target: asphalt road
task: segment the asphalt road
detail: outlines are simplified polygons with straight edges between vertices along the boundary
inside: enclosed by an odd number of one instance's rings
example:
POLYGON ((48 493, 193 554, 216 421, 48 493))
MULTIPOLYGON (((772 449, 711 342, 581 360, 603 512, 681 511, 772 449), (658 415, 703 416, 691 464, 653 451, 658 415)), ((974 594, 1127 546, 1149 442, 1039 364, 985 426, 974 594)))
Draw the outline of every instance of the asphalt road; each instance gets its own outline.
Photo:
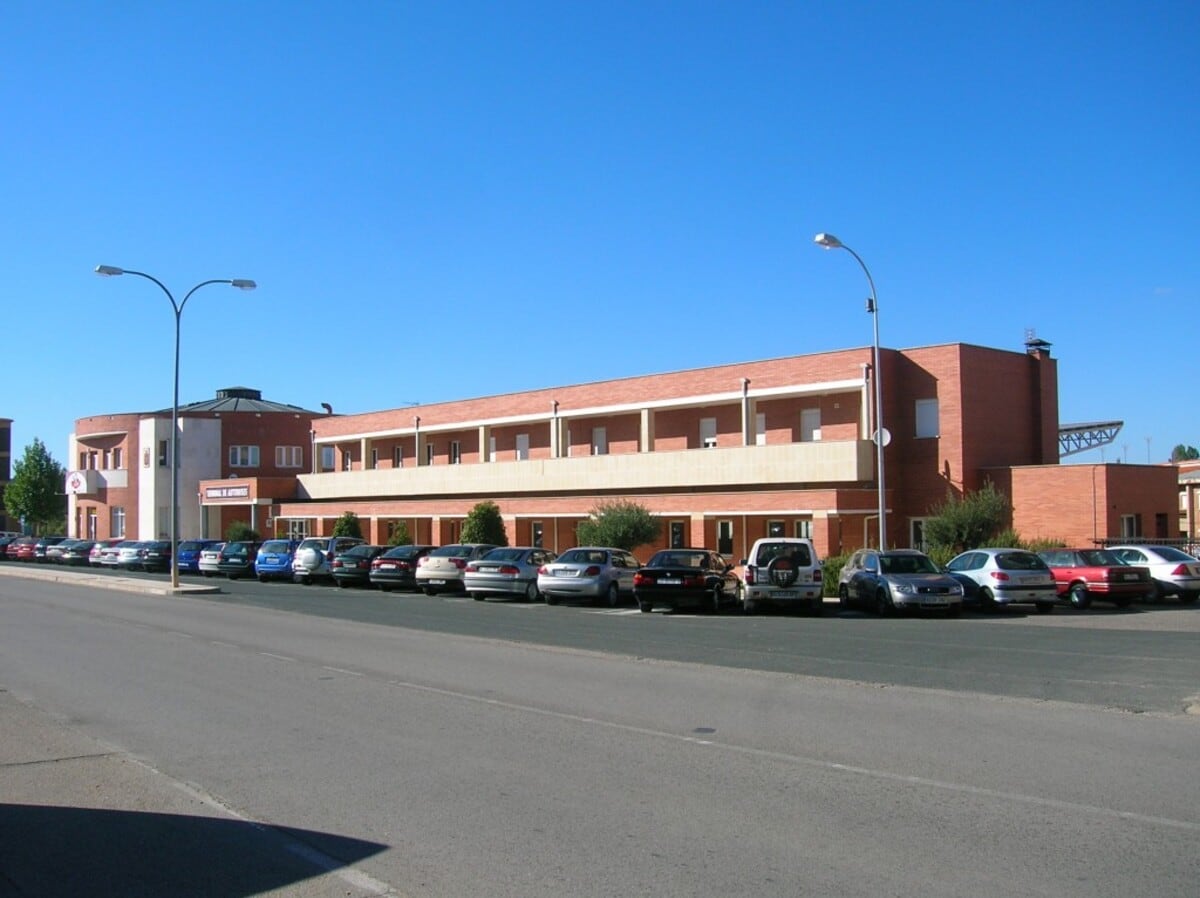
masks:
POLYGON ((1200 720, 1186 712, 1200 688, 1196 632, 1200 609, 884 620, 863 615, 714 617, 497 603, 238 581, 214 597, 167 598, 0 578, 0 685, 91 738, 101 739, 241 815, 344 863, 370 884, 354 894, 546 896, 577 895, 1195 895, 1200 789, 1192 773, 1200 744, 1200 720), (348 856, 346 845, 384 847, 348 856))

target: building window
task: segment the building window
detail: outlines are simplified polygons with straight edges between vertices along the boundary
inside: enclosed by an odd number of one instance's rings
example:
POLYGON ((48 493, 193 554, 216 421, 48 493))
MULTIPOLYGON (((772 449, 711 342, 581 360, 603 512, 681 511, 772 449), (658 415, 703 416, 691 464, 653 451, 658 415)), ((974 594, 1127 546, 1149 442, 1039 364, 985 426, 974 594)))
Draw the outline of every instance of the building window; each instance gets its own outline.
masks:
POLYGON ((449 448, 449 464, 460 464, 461 460, 461 442, 458 440, 451 440, 449 448))
POLYGON ((321 470, 326 471, 331 471, 335 469, 335 451, 333 446, 321 446, 321 470))
POLYGON ((299 468, 303 466, 303 451, 302 447, 296 446, 276 446, 275 457, 276 466, 280 468, 299 468))
POLYGON ((802 442, 821 441, 821 422, 820 407, 816 408, 801 409, 801 423, 800 438, 802 442))
POLYGON ((1155 513, 1155 537, 1161 539, 1168 538, 1169 516, 1165 513, 1155 513))
POLYGON ((758 412, 755 417, 755 425, 754 444, 761 446, 767 444, 766 421, 766 413, 758 412))
POLYGON ((939 436, 939 420, 937 399, 923 399, 915 401, 916 438, 934 438, 939 436))
POLYGON ((1121 535, 1123 539, 1139 538, 1142 536, 1142 518, 1141 514, 1124 514, 1120 516, 1121 530, 1121 535))
POLYGON ((122 447, 115 447, 112 451, 113 468, 120 469, 123 467, 123 452, 122 447))
POLYGON ((700 444, 702 448, 715 448, 717 445, 717 426, 716 417, 711 418, 701 418, 699 424, 699 430, 700 444))
POLYGON ((163 467, 168 465, 169 440, 158 440, 158 466, 163 467))
POLYGON ((242 445, 240 446, 230 446, 228 458, 230 467, 258 467, 260 462, 259 446, 242 445))
POLYGON ((353 459, 351 451, 346 450, 341 450, 342 466, 342 470, 347 472, 352 470, 352 463, 353 459))
POLYGON ((113 507, 110 514, 111 518, 110 523, 110 534, 112 538, 124 538, 126 534, 125 529, 125 509, 122 507, 113 507))
POLYGON ((430 466, 434 464, 434 456, 435 448, 433 442, 427 442, 425 445, 426 466, 430 466))
POLYGON ((544 528, 542 521, 535 521, 531 523, 531 545, 536 548, 543 548, 544 528))
POLYGON ((371 469, 377 469, 379 466, 379 453, 377 448, 372 448, 370 458, 371 460, 370 465, 371 469))
POLYGON ((103 469, 108 471, 111 467, 112 457, 112 452, 109 448, 103 451, 103 469))
POLYGON ((671 521, 669 527, 670 548, 683 548, 685 545, 685 522, 681 521, 671 521))
POLYGON ((488 449, 488 461, 493 463, 496 459, 496 440, 495 436, 489 436, 488 449))
POLYGON ((530 444, 530 438, 528 433, 523 434, 517 434, 515 443, 516 447, 516 460, 526 460, 529 458, 530 444))
POLYGON ((87 528, 86 538, 92 540, 98 540, 98 517, 94 507, 88 507, 86 512, 87 528))
POLYGON ((608 454, 606 427, 601 426, 592 428, 592 442, 591 451, 592 455, 604 455, 608 454))
POLYGON ((803 538, 812 539, 812 519, 799 519, 794 522, 794 534, 796 538, 803 538))
MULTIPOLYGON (((79 469, 83 470, 87 469, 87 452, 82 450, 79 454, 79 469)), ((1181 495, 1181 508, 1182 506, 1182 493, 1181 495)))
POLYGON ((733 554, 733 521, 727 520, 722 520, 717 522, 717 551, 724 556, 728 557, 733 554))
POLYGON ((780 520, 767 521, 767 536, 770 538, 781 538, 785 537, 785 529, 784 522, 780 520))
POLYGON ((399 468, 403 467, 403 449, 400 445, 393 446, 393 468, 399 468))

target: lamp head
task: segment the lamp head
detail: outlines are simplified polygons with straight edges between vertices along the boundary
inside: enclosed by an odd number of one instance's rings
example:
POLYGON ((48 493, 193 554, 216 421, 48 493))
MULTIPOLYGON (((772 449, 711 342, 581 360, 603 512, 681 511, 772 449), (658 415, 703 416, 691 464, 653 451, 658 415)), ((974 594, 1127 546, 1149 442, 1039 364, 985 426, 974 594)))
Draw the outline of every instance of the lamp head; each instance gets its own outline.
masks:
POLYGON ((106 265, 98 265, 94 270, 97 275, 104 276, 117 276, 125 274, 124 269, 118 267, 106 265))
POLYGON ((835 236, 828 233, 818 233, 814 238, 814 242, 818 245, 827 249, 842 248, 844 244, 835 236))
POLYGON ((230 284, 235 288, 248 291, 256 289, 257 283, 251 279, 231 279, 230 284))

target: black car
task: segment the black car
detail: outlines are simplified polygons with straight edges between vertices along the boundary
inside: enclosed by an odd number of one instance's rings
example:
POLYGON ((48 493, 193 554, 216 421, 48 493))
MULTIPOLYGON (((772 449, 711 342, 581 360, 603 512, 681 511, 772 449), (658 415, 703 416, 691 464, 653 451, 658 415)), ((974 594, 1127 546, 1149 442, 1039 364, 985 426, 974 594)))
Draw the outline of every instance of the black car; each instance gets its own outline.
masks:
POLYGON ((415 573, 420 559, 437 547, 426 545, 404 545, 392 547, 372 560, 369 575, 370 583, 379 587, 382 591, 387 592, 396 589, 415 591, 417 587, 415 573))
POLYGON ((338 586, 344 588, 354 585, 368 585, 373 560, 387 551, 388 546, 361 544, 352 547, 335 556, 330 565, 330 571, 338 586))
POLYGON ((160 571, 169 571, 171 566, 172 550, 172 543, 168 540, 145 541, 139 548, 138 553, 140 566, 147 572, 160 571))
POLYGON ((638 570, 634 578, 634 595, 640 610, 646 614, 656 607, 666 606, 673 610, 683 607, 694 607, 717 613, 725 604, 741 604, 741 582, 734 571, 734 566, 717 552, 705 549, 670 549, 657 552, 646 565, 638 570))
POLYGON ((230 580, 236 580, 243 576, 255 576, 254 563, 260 543, 256 541, 227 542, 220 552, 217 567, 219 572, 226 575, 230 580))

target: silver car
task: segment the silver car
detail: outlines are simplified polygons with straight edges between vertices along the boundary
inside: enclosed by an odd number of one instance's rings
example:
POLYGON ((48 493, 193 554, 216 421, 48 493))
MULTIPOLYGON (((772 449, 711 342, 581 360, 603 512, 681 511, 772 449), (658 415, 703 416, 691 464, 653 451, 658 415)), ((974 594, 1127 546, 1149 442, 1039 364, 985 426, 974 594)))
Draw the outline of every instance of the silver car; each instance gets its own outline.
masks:
POLYGON ((295 550, 292 561, 292 577, 294 582, 310 585, 317 578, 333 580, 330 564, 335 556, 348 549, 365 543, 364 539, 346 536, 332 536, 328 537, 311 537, 303 539, 295 550))
POLYGON ((874 549, 863 549, 855 552, 843 567, 839 577, 839 598, 843 609, 855 603, 872 609, 883 616, 902 609, 943 610, 952 615, 961 613, 964 589, 959 582, 939 569, 929 557, 916 550, 895 549, 884 552, 874 549))
POLYGON ((482 601, 490 596, 522 598, 530 602, 537 601, 541 594, 538 588, 538 572, 540 567, 554 560, 557 554, 546 549, 531 547, 499 547, 491 550, 481 557, 468 563, 463 573, 464 586, 470 596, 477 601, 482 601))
POLYGON ((464 592, 464 572, 469 562, 480 558, 497 546, 492 544, 465 543, 442 546, 433 550, 427 555, 419 559, 415 578, 417 588, 432 596, 442 592, 464 592))
POLYGON ((633 555, 624 550, 606 547, 581 547, 566 551, 551 563, 543 566, 538 575, 538 587, 548 605, 556 605, 561 599, 580 598, 604 602, 610 607, 616 607, 623 598, 633 598, 634 577, 641 565, 633 555))
POLYGON ((1189 604, 1195 602, 1200 595, 1200 560, 1176 547, 1164 545, 1121 545, 1108 548, 1127 564, 1149 567, 1155 590, 1145 601, 1161 602, 1165 596, 1176 595, 1181 603, 1189 604))
POLYGON ((1053 572, 1039 556, 1026 550, 1014 548, 981 548, 964 552, 952 559, 946 566, 947 572, 964 586, 964 602, 977 602, 980 610, 986 612, 1012 604, 1035 604, 1038 613, 1052 613, 1057 600, 1057 588, 1053 572))
POLYGON ((200 552, 197 564, 197 570, 205 577, 212 577, 219 573, 219 562, 221 552, 226 542, 219 542, 205 546, 200 552))

